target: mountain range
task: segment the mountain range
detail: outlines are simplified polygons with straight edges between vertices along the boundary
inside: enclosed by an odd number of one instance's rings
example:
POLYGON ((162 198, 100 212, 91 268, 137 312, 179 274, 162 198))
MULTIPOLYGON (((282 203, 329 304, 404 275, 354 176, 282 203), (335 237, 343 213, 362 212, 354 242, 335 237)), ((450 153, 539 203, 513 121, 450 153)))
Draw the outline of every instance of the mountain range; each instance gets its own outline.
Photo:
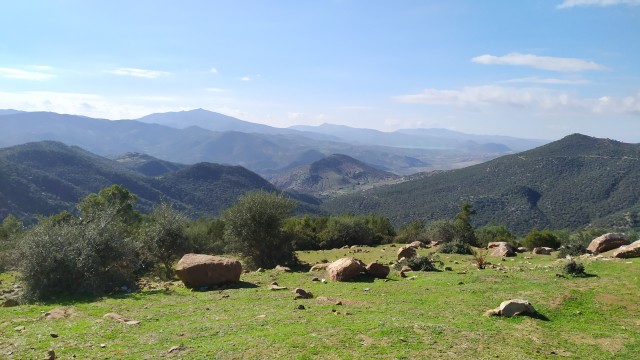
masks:
POLYGON ((323 209, 331 213, 377 214, 387 216, 397 225, 418 220, 452 219, 457 213, 462 202, 467 202, 478 212, 474 217, 474 224, 478 226, 488 224, 502 224, 522 235, 533 228, 542 229, 575 229, 594 223, 602 223, 601 218, 609 217, 608 223, 624 223, 622 217, 637 213, 640 197, 640 144, 628 144, 608 139, 594 138, 578 134, 574 134, 543 146, 516 154, 503 156, 485 163, 454 170, 440 172, 413 180, 338 197, 323 203, 323 209))
POLYGON ((501 155, 538 146, 546 141, 464 134, 441 130, 412 129, 388 133, 367 129, 359 129, 337 126, 278 128, 253 123, 201 109, 150 115, 139 119, 114 121, 77 116, 43 112, 22 112, 7 110, 0 112, 0 148, 36 141, 52 140, 78 146, 99 155, 114 158, 128 152, 142 153, 167 161, 184 164, 207 162, 242 166, 264 176, 283 174, 294 168, 306 165, 332 154, 344 154, 382 170, 402 175, 431 170, 456 168, 486 161, 501 155))

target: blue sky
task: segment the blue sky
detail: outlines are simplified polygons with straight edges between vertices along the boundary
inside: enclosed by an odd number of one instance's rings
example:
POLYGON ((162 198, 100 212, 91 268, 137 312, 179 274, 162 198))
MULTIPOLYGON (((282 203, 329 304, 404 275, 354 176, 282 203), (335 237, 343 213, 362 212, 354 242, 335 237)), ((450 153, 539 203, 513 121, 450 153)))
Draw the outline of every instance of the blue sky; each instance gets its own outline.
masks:
POLYGON ((575 132, 640 143, 640 0, 456 1, 380 1, 376 0, 278 1, 58 0, 42 1, 22 0, 2 3, 0 29, 0 107, 31 111, 50 111, 114 119, 136 118, 151 113, 202 108, 273 126, 331 123, 389 131, 401 128, 438 127, 473 133, 556 139, 575 132))

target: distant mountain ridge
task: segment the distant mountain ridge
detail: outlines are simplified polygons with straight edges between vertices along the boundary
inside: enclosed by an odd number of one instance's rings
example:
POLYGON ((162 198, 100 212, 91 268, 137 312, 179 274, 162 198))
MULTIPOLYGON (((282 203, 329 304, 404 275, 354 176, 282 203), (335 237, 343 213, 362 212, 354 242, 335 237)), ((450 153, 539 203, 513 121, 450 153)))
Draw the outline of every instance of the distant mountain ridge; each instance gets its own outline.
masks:
POLYGON ((552 143, 521 153, 503 156, 485 163, 461 169, 441 172, 410 181, 336 198, 323 204, 324 210, 335 213, 346 213, 367 214, 371 212, 389 217, 398 224, 421 219, 429 221, 439 219, 452 218, 457 212, 461 202, 468 202, 478 211, 474 219, 475 226, 493 223, 503 224, 522 235, 533 228, 574 229, 587 225, 614 214, 620 216, 640 202, 640 144, 628 144, 608 139, 599 139, 578 134, 574 134, 552 143))
MULTIPOLYGON (((147 212, 152 205, 162 200, 170 202, 179 210, 192 217, 203 216, 215 216, 232 204, 244 193, 255 190, 277 191, 274 186, 258 175, 242 167, 207 163, 200 163, 189 166, 177 164, 174 172, 170 171, 161 176, 146 176, 144 172, 129 168, 119 162, 96 155, 75 146, 68 146, 58 142, 44 141, 0 149, 0 220, 10 213, 26 221, 33 220, 36 215, 50 215, 63 210, 73 211, 78 200, 90 193, 96 192, 105 187, 115 184, 120 184, 138 196, 139 207, 147 212)), ((314 208, 309 204, 302 204, 307 211, 314 208)), ((137 154, 137 158, 146 158, 137 154)))
POLYGON ((316 161, 311 164, 302 166, 282 175, 270 177, 269 179, 277 188, 313 195, 319 197, 333 197, 341 194, 364 189, 398 180, 400 176, 376 168, 343 154, 334 154, 316 161))

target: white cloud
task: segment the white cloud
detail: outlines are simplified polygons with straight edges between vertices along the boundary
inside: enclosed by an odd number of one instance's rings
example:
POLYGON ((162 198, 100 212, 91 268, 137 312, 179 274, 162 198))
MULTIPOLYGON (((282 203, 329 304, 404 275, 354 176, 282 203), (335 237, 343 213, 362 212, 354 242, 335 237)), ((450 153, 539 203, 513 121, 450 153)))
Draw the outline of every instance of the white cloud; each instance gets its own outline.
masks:
POLYGON ((154 79, 162 76, 166 76, 170 74, 170 73, 163 71, 149 70, 145 69, 133 68, 118 68, 116 69, 105 72, 109 73, 124 76, 130 76, 150 79, 154 79))
POLYGON ((247 82, 251 81, 251 77, 247 76, 244 76, 239 79, 242 81, 247 82))
POLYGON ((511 53, 504 56, 496 56, 486 54, 472 58, 472 62, 488 65, 503 65, 528 66, 539 69, 562 72, 576 72, 590 70, 601 70, 605 67, 592 61, 587 61, 575 58, 550 57, 544 56, 539 56, 531 54, 511 53))
MULTIPOLYGON (((54 77, 54 75, 41 72, 28 71, 19 69, 12 68, 0 67, 0 78, 4 78, 24 80, 35 80, 37 81, 46 80, 54 77)), ((38 69, 41 70, 48 70, 46 69, 38 69)))
POLYGON ((523 108, 538 112, 549 112, 566 111, 576 113, 640 115, 640 93, 634 95, 621 98, 609 96, 604 96, 597 99, 579 98, 567 92, 544 88, 522 88, 494 86, 485 86, 465 87, 459 90, 425 89, 422 93, 396 96, 393 99, 402 103, 411 103, 433 105, 446 105, 462 107, 482 108, 493 107, 523 108))
POLYGON ((582 6, 595 6, 602 7, 619 5, 640 6, 640 0, 565 0, 556 7, 560 9, 582 6))
POLYGON ((530 83, 537 84, 560 85, 582 85, 591 83, 587 80, 581 79, 564 79, 550 78, 528 77, 523 78, 519 78, 500 81, 503 83, 530 83))
POLYGON ((205 88, 206 91, 210 92, 219 93, 224 91, 224 89, 220 88, 205 88))
POLYGON ((218 74, 218 72, 217 68, 213 67, 209 69, 209 72, 213 74, 218 74))

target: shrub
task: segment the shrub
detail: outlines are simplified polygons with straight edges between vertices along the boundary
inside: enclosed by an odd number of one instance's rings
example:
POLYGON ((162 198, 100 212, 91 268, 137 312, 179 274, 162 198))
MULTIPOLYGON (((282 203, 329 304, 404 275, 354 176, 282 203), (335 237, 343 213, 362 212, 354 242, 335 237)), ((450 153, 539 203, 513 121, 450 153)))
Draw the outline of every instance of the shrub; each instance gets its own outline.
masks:
POLYGON ((459 240, 468 245, 477 246, 478 241, 473 227, 470 222, 471 216, 476 214, 476 211, 472 209, 469 203, 463 202, 461 205, 461 210, 456 216, 454 223, 456 231, 456 236, 459 240))
POLYGON ((134 273, 138 264, 133 243, 127 237, 127 230, 117 213, 117 208, 109 206, 93 214, 91 218, 82 220, 75 218, 61 223, 44 218, 23 236, 17 249, 18 265, 21 280, 24 285, 24 300, 40 300, 66 293, 74 293, 95 295, 113 290, 122 286, 132 286, 134 282, 134 273))
POLYGON ((221 219, 217 219, 209 221, 203 218, 199 218, 189 224, 185 230, 188 241, 193 247, 193 251, 202 254, 220 254, 224 252, 224 223, 221 219))
POLYGON ((192 249, 187 237, 186 232, 188 221, 183 215, 176 211, 168 203, 162 203, 159 205, 155 206, 146 223, 141 227, 139 238, 139 248, 142 255, 153 263, 158 262, 164 266, 166 278, 172 278, 172 265, 174 261, 192 249))
POLYGON ((425 231, 426 230, 424 222, 420 220, 417 220, 401 227, 393 241, 396 243, 406 244, 411 243, 415 241, 420 241, 426 243, 430 242, 425 231))
POLYGON ((560 243, 557 237, 552 231, 546 230, 538 231, 534 229, 528 234, 525 237, 522 244, 526 247, 530 249, 537 247, 549 247, 555 249, 560 248, 560 243))
POLYGON ((572 260, 565 264, 563 268, 563 272, 568 275, 579 277, 580 276, 586 276, 584 265, 580 263, 578 263, 573 260, 572 260))
POLYGON ((480 270, 485 269, 488 264, 486 260, 486 256, 487 258, 488 251, 477 251, 473 250, 473 258, 472 263, 480 270))
POLYGON ((587 248, 585 245, 578 243, 570 243, 562 246, 559 251, 557 257, 560 258, 564 258, 568 256, 579 256, 587 253, 587 248))
POLYGON ((487 225, 477 229, 476 234, 478 241, 478 245, 482 247, 487 247, 488 243, 493 242, 506 242, 510 244, 514 248, 518 246, 517 241, 516 242, 517 237, 506 229, 504 225, 487 225))
POLYGON ((454 240, 454 241, 446 243, 440 246, 439 250, 437 251, 441 253, 454 254, 473 255, 473 250, 470 245, 465 243, 460 240, 454 240))
POLYGON ((289 217, 294 206, 294 202, 282 195, 259 191, 248 193, 241 197, 236 204, 224 212, 223 219, 225 224, 224 237, 229 251, 237 253, 242 257, 249 268, 272 268, 278 265, 290 264, 294 266, 297 262, 290 234, 282 230, 285 219, 289 217))
POLYGON ((414 271, 437 271, 445 264, 435 255, 431 255, 426 256, 418 256, 410 258, 404 258, 399 261, 394 265, 394 269, 401 270, 403 266, 408 266, 414 271))
POLYGON ((449 220, 437 220, 428 224, 425 229, 424 233, 429 242, 434 241, 438 242, 445 243, 453 241, 456 237, 456 228, 453 222, 449 220))

